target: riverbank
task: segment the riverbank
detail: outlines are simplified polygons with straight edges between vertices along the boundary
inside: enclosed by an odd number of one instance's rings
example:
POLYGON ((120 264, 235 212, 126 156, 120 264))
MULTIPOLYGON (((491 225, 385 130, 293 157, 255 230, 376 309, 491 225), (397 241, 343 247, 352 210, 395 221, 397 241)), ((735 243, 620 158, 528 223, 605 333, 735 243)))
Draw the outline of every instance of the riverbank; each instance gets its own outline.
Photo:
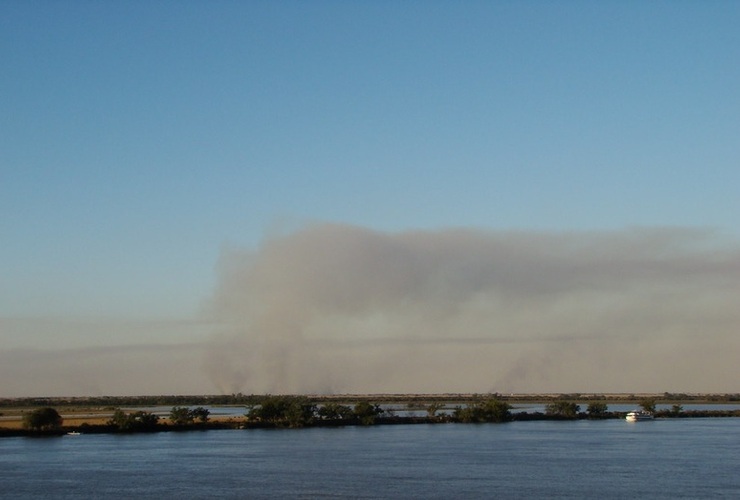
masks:
MULTIPOLYGON (((60 429, 41 431, 32 431, 23 428, 22 418, 0 421, 0 437, 47 437, 75 435, 110 433, 133 433, 129 431, 122 431, 109 423, 110 418, 96 417, 76 417, 63 420, 64 424, 60 429)), ((155 426, 134 432, 143 433, 204 431, 209 430, 236 430, 282 428, 288 427, 282 422, 252 421, 245 417, 216 417, 205 422, 177 425, 164 417, 155 426)), ((436 416, 389 416, 379 417, 369 424, 357 418, 325 420, 318 420, 300 425, 301 428, 318 427, 328 428, 332 427, 402 425, 471 423, 458 421, 451 415, 440 415, 436 416)), ((582 412, 571 418, 537 412, 520 412, 510 415, 505 422, 546 421, 602 420, 624 419, 626 412, 607 412, 597 417, 582 412)), ((656 419, 736 418, 740 416, 740 410, 697 410, 676 412, 664 411, 655 413, 656 419)))
POLYGON ((594 420, 623 418, 627 412, 639 407, 649 408, 657 418, 695 418, 740 417, 740 401, 737 395, 677 395, 666 393, 660 395, 639 394, 557 394, 504 395, 496 394, 431 394, 275 396, 267 395, 121 397, 0 399, 0 436, 61 435, 68 433, 162 432, 213 429, 238 429, 284 427, 329 427, 363 425, 396 425, 558 420, 594 420), (24 419, 40 407, 53 410, 62 423, 54 422, 51 430, 39 431, 44 425, 38 425, 36 430, 24 429, 24 419))

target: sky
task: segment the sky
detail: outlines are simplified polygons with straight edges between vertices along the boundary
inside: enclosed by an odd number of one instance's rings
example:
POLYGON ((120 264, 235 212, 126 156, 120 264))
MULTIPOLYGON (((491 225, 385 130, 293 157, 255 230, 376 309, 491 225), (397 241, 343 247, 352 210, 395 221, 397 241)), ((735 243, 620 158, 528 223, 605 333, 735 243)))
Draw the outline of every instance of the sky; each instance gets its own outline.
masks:
POLYGON ((726 1, 514 2, 392 1, 156 2, 8 1, 0 14, 0 397, 235 393, 546 392, 739 392, 740 202, 740 3, 726 1))

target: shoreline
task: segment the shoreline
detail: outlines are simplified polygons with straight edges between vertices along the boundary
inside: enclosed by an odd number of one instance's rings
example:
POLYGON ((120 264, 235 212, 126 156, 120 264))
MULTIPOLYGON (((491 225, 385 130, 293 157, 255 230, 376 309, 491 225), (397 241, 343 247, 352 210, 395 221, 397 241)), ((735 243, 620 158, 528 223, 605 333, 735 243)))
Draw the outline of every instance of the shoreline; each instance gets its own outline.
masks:
MULTIPOLYGON (((22 418, 0 421, 0 437, 62 437, 73 431, 75 435, 96 434, 131 434, 173 432, 186 432, 214 430, 286 429, 294 429, 322 427, 330 428, 364 426, 439 424, 471 424, 475 425, 492 424, 503 424, 511 422, 544 421, 612 420, 624 419, 626 412, 615 411, 595 417, 582 412, 573 417, 566 417, 537 412, 531 413, 524 412, 512 414, 510 418, 502 422, 463 422, 453 419, 450 415, 428 416, 391 416, 379 417, 372 424, 363 423, 357 418, 342 420, 320 420, 295 427, 290 427, 278 422, 265 422, 251 421, 246 417, 215 417, 204 423, 177 425, 164 418, 155 426, 149 429, 133 431, 122 431, 107 422, 109 418, 94 418, 80 417, 67 419, 59 429, 43 431, 31 431, 22 427, 22 418)), ((665 410, 656 412, 656 420, 706 418, 740 418, 740 410, 694 410, 675 413, 665 410)))

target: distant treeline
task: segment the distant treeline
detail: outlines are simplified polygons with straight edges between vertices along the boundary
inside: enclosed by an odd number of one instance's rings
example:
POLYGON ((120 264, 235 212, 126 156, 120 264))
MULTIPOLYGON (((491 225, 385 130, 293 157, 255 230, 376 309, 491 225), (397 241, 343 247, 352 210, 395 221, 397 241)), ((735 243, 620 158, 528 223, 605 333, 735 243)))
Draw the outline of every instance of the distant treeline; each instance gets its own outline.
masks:
MULTIPOLYGON (((424 406, 433 403, 468 403, 491 398, 509 402, 548 403, 552 401, 564 400, 585 403, 592 401, 603 401, 613 403, 623 403, 634 402, 650 398, 658 404, 683 403, 731 403, 740 402, 740 393, 730 394, 693 394, 665 392, 661 394, 599 394, 587 393, 549 394, 501 394, 497 393, 475 394, 380 394, 358 395, 305 395, 314 403, 338 402, 348 404, 356 404, 362 402, 381 402, 385 404, 402 404, 424 406)), ((256 405, 270 395, 247 395, 238 393, 227 395, 179 395, 133 396, 71 397, 0 398, 0 407, 36 407, 45 406, 66 407, 85 406, 107 408, 113 408, 131 406, 197 406, 222 405, 251 406, 256 405)))
POLYGON ((123 406, 193 406, 216 405, 249 405, 257 403, 263 396, 234 394, 230 395, 169 395, 147 396, 112 396, 68 397, 14 398, 0 398, 0 407, 29 407, 42 406, 71 407, 82 406, 106 408, 115 408, 123 406))
MULTIPOLYGON (((152 412, 136 409, 125 411, 117 407, 107 423, 91 425, 84 423, 74 427, 64 427, 62 417, 54 407, 41 407, 23 415, 23 429, 0 429, 0 437, 28 435, 60 435, 69 431, 88 433, 153 432, 216 429, 241 429, 282 427, 297 428, 301 427, 332 426, 467 423, 501 423, 513 421, 601 419, 624 418, 625 412, 609 411, 607 402, 590 399, 584 412, 576 401, 559 397, 551 399, 543 412, 512 412, 512 404, 497 397, 476 397, 466 403, 451 406, 440 402, 431 402, 425 407, 413 401, 407 403, 407 408, 425 409, 426 415, 397 416, 396 403, 383 405, 379 402, 361 401, 352 406, 332 400, 318 402, 306 396, 264 395, 252 396, 254 403, 245 406, 244 418, 210 422, 210 410, 204 407, 174 406, 170 412, 167 425, 160 425, 160 416, 152 412)), ((740 417, 740 410, 696 410, 684 411, 680 404, 674 403, 670 409, 656 411, 656 399, 646 398, 638 403, 644 410, 660 418, 740 417)))

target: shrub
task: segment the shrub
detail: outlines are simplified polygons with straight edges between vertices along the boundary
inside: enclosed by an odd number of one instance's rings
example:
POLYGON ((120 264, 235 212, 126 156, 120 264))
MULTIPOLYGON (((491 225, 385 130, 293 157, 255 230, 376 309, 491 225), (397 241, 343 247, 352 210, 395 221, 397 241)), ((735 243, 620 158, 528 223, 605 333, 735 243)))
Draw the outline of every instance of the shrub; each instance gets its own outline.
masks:
POLYGON ((34 431, 39 431, 54 430, 58 429, 62 426, 63 420, 55 408, 45 407, 35 410, 23 416, 23 424, 24 428, 34 431))

